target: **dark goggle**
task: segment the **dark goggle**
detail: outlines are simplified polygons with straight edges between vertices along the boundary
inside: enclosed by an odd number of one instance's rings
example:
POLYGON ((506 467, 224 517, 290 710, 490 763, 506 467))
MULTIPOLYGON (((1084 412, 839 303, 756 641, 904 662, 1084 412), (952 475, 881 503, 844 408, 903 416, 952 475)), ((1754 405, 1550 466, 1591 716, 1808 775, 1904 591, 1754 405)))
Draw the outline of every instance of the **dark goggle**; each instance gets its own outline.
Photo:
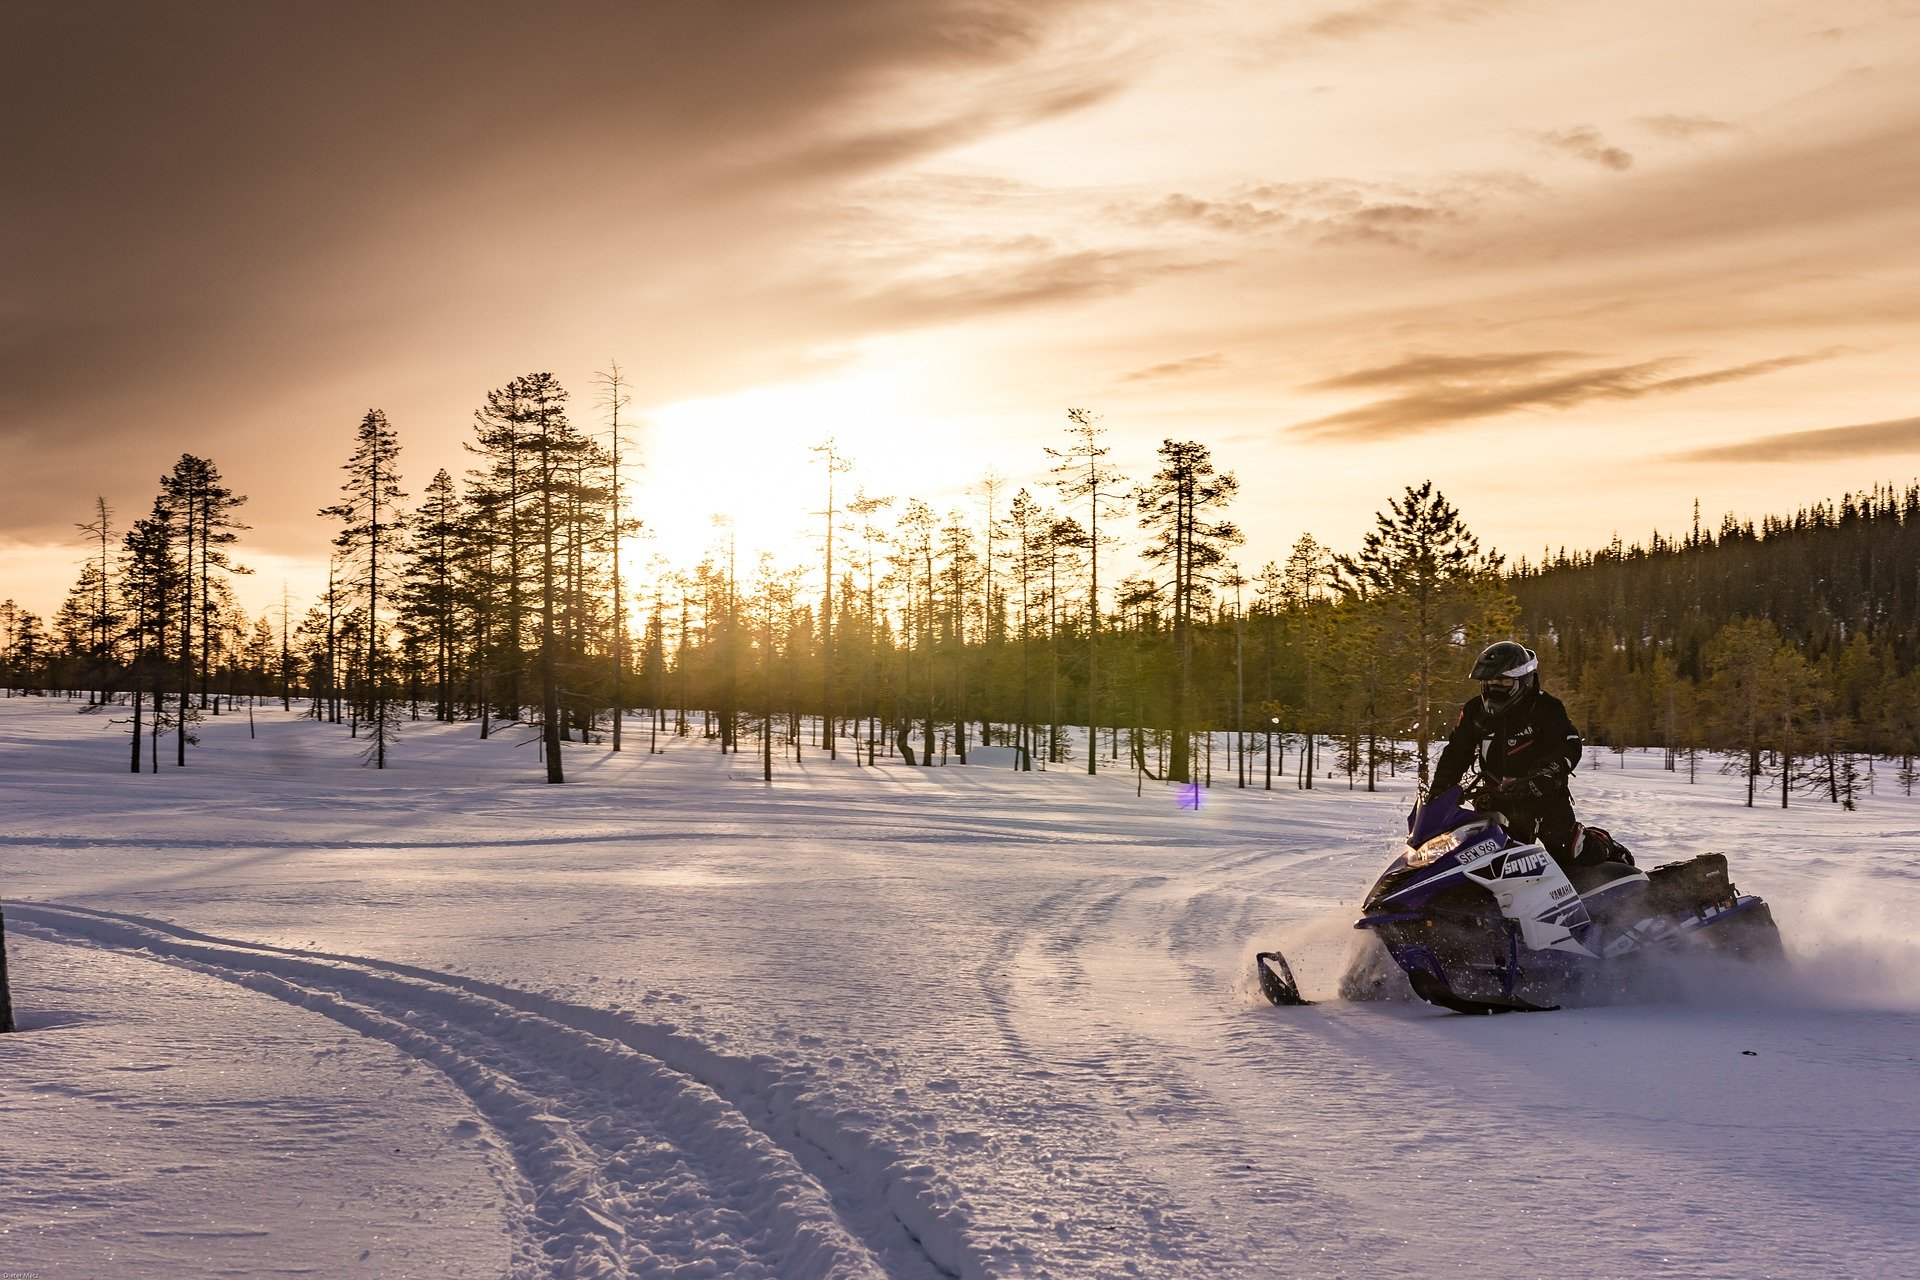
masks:
POLYGON ((1489 679, 1482 682, 1483 691, 1489 694, 1496 694, 1508 696, 1517 691, 1521 683, 1517 678, 1503 676, 1489 679))

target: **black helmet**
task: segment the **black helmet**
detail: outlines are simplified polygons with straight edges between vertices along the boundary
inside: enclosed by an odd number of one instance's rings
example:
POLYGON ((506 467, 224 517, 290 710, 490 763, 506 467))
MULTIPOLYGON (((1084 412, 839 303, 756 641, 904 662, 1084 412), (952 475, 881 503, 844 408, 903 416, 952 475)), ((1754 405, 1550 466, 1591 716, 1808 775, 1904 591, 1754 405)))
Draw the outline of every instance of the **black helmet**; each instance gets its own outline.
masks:
POLYGON ((1483 703, 1490 712, 1501 712, 1524 694, 1538 688, 1538 661, 1535 652, 1513 641, 1501 641, 1488 646, 1481 654, 1472 668, 1470 678, 1481 683, 1483 703))

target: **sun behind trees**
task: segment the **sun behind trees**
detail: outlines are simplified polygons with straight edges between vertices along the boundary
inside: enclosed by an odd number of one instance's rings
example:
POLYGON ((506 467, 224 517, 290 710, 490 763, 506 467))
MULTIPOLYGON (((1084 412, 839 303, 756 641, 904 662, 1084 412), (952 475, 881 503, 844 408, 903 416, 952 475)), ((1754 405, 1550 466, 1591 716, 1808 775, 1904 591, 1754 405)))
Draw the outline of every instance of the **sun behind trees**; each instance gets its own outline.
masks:
MULTIPOLYGON (((1424 777, 1432 741, 1462 694, 1471 654, 1488 639, 1512 633, 1541 651, 1544 672, 1594 747, 1665 746, 1665 766, 1695 775, 1704 752, 1722 753, 1756 796, 1762 779, 1844 805, 1876 782, 1876 756, 1911 789, 1920 729, 1920 489, 1883 490, 1752 525, 1505 568, 1431 482, 1391 499, 1354 553, 1340 556, 1311 534, 1252 574, 1230 558, 1241 532, 1228 516, 1240 485, 1200 441, 1163 441, 1154 475, 1134 486, 1110 464, 1096 414, 1067 411, 1064 448, 1036 450, 1032 487, 993 477, 970 491, 983 504, 941 512, 922 499, 867 496, 854 463, 825 441, 816 552, 795 563, 766 560, 743 582, 728 520, 700 564, 622 573, 621 544, 643 514, 621 509, 623 454, 578 431, 554 376, 534 372, 486 393, 476 414, 466 477, 438 470, 411 511, 402 508, 399 435, 377 409, 361 418, 334 517, 341 523, 330 585, 300 621, 245 618, 228 586, 243 503, 210 460, 186 454, 165 478, 151 511, 115 539, 110 507, 96 502, 79 579, 50 627, 10 603, 0 607, 0 660, 7 689, 68 691, 128 719, 131 769, 158 769, 165 739, 183 766, 196 720, 264 695, 367 738, 367 764, 392 766, 401 718, 472 724, 482 738, 524 726, 548 781, 564 781, 567 744, 609 740, 625 714, 645 715, 649 747, 698 735, 727 755, 753 749, 763 778, 811 750, 864 767, 888 757, 924 768, 998 747, 1010 768, 1107 767, 1157 779, 1212 783, 1217 753, 1238 785, 1374 785, 1405 766, 1424 777), (1130 547, 1113 535, 1130 513, 1144 537, 1130 547)), ((626 380, 616 370, 600 387, 616 447, 626 380)))

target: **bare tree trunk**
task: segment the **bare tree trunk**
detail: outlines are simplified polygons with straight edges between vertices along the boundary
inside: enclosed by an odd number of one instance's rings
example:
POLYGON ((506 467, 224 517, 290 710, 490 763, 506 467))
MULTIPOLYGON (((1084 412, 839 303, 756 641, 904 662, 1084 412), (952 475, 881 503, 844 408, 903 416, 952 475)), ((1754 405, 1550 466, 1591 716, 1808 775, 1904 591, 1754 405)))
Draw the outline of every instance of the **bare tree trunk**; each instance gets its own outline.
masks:
POLYGON ((5 937, 4 913, 0 910, 0 1033, 10 1033, 16 1030, 13 1012, 8 978, 5 937))
POLYGON ((194 595, 192 570, 193 552, 194 505, 190 498, 185 504, 187 519, 184 537, 187 550, 183 558, 184 613, 182 618, 179 663, 180 694, 177 733, 177 767, 184 767, 186 756, 187 714, 192 693, 192 618, 194 595))
POLYGON ((613 366, 611 443, 612 585, 613 596, 612 679, 613 718, 611 740, 611 750, 618 754, 623 748, 625 637, 625 606, 623 597, 621 571, 621 473, 619 409, 623 400, 618 363, 613 366))
POLYGON ((540 674, 542 691, 544 752, 548 784, 562 784, 564 779, 561 751, 561 711, 557 673, 555 601, 556 556, 553 499, 556 471, 554 459, 555 443, 551 438, 552 424, 543 412, 541 422, 541 641, 540 674))
POLYGON ((136 656, 133 677, 132 706, 133 713, 131 755, 131 772, 137 775, 141 772, 142 720, 142 699, 143 689, 140 682, 139 667, 140 659, 136 656))

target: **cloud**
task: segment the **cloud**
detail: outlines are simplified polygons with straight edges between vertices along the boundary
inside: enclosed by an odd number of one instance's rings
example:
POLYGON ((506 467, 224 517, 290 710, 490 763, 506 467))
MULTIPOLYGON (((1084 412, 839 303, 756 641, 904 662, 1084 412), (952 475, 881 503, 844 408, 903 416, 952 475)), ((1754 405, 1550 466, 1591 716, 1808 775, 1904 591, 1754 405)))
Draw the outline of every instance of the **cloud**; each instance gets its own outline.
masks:
POLYGON ((1139 210, 1136 216, 1142 222, 1181 222, 1198 223, 1215 229, 1234 232, 1249 232, 1276 225, 1289 224, 1294 220, 1289 212, 1245 198, 1209 199, 1174 192, 1139 210))
POLYGON ((1558 130, 1528 130, 1525 134, 1543 147, 1621 171, 1631 168, 1634 162, 1633 155, 1622 148, 1608 144, 1596 128, 1589 125, 1580 125, 1558 130))
POLYGON ((1748 378, 1783 369, 1795 367, 1830 358, 1840 353, 1840 348, 1830 348, 1820 351, 1770 359, 1706 372, 1667 379, 1651 386, 1646 390, 1664 393, 1680 392, 1748 378))
POLYGON ((1310 384, 1311 390, 1338 390, 1414 384, 1466 377, 1495 376, 1534 369, 1576 358, 1579 353, 1559 351, 1537 351, 1475 355, 1426 355, 1412 356, 1390 364, 1356 371, 1310 384))
MULTIPOLYGON (((497 0, 266 6, 211 0, 165 11, 138 5, 40 5, 9 21, 9 47, 30 51, 0 81, 0 171, 9 175, 0 236, 0 438, 38 451, 62 483, 28 483, 19 466, 0 476, 0 533, 64 536, 76 495, 103 491, 130 508, 182 447, 217 457, 236 479, 251 470, 257 508, 304 514, 328 500, 337 442, 319 428, 381 403, 405 430, 451 437, 466 414, 453 406, 526 363, 561 368, 582 349, 651 347, 642 393, 676 398, 811 347, 809 301, 784 291, 850 180, 1085 107, 1113 91, 1127 58, 1095 17, 1106 0, 838 0, 833 4, 516 5, 497 0)), ((256 539, 307 526, 312 517, 290 514, 256 539)))
POLYGON ((1666 113, 1639 117, 1637 122, 1648 131, 1668 139, 1689 140, 1696 137, 1737 132, 1736 125, 1709 116, 1666 113))
POLYGON ((895 324, 934 325, 1049 304, 1058 304, 1125 293, 1153 279, 1197 269, 1205 264, 1146 249, 1060 249, 940 272, 905 275, 879 288, 857 291, 854 307, 861 312, 895 324))
POLYGON ((1115 204, 1110 212, 1136 225, 1197 227, 1227 235, 1246 236, 1277 230, 1325 244, 1369 242, 1416 248, 1429 230, 1470 221, 1483 206, 1501 197, 1538 189, 1536 183, 1515 172, 1440 175, 1425 182, 1333 180, 1247 184, 1215 197, 1176 192, 1153 199, 1115 204))
POLYGON ((1179 191, 1121 213, 1136 222, 1151 225, 1187 223, 1229 233, 1251 233, 1269 227, 1291 224, 1292 219, 1285 211, 1244 199, 1202 198, 1179 191))
POLYGON ((1125 373, 1115 380, 1120 383, 1143 382, 1177 378, 1218 369, 1227 363, 1224 353, 1214 352, 1148 366, 1125 373))
POLYGON ((948 150, 1014 128, 1035 124, 1098 104, 1126 87, 1123 78, 1099 73, 1092 78, 1049 85, 1016 95, 996 96, 980 102, 964 102, 935 117, 918 123, 856 130, 845 134, 806 141, 782 153, 762 172, 785 171, 815 179, 838 173, 862 174, 883 170, 928 154, 948 150))
POLYGON ((1581 369, 1555 370, 1577 356, 1571 352, 1547 351, 1461 356, 1421 355, 1310 384, 1309 391, 1383 387, 1402 388, 1397 395, 1295 425, 1292 432, 1314 439, 1378 440, 1396 438, 1520 411, 1567 409, 1592 401, 1623 400, 1678 393, 1760 375, 1829 357, 1831 350, 1783 357, 1680 376, 1667 376, 1679 361, 1676 357, 1581 369))
POLYGON ((1737 443, 1691 450, 1668 455, 1675 461, 1705 463, 1761 463, 1791 461, 1815 461, 1905 453, 1920 453, 1920 416, 1874 423, 1804 430, 1761 437, 1737 443))
POLYGON ((1511 6, 1511 0, 1368 0, 1364 3, 1339 7, 1291 28, 1289 34, 1293 39, 1350 40, 1393 29, 1436 22, 1464 22, 1473 21, 1511 6))

